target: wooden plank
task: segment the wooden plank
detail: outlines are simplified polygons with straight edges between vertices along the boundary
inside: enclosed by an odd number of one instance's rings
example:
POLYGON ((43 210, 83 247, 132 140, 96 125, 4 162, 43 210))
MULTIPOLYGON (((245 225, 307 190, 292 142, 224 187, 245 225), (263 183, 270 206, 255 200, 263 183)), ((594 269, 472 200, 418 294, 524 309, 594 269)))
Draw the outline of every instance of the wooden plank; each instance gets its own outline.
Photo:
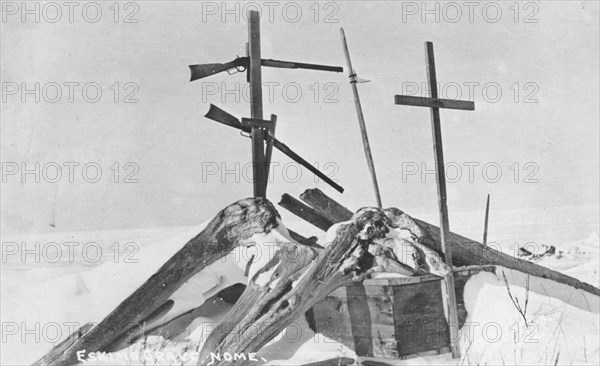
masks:
POLYGON ((393 298, 394 286, 364 286, 366 295, 368 300, 369 313, 371 317, 371 341, 373 345, 373 353, 375 357, 381 357, 391 359, 399 358, 398 345, 398 340, 395 333, 394 307, 393 298))
POLYGON ((302 365, 304 366, 346 366, 355 365, 355 360, 351 358, 345 357, 337 357, 339 358, 334 358, 322 361, 315 362, 307 364, 302 365))
MULTIPOLYGON (((248 11, 249 39, 249 51, 248 49, 249 65, 248 71, 250 87, 251 117, 255 119, 263 119, 262 94, 261 57, 260 34, 260 16, 258 11, 254 10, 248 11)), ((254 127, 251 131, 252 141, 253 175, 254 197, 266 197, 266 192, 267 178, 265 170, 264 159, 265 157, 264 134, 262 129, 254 127)))
POLYGON ((290 195, 288 194, 283 194, 279 203, 279 205, 285 208, 289 211, 318 228, 324 231, 326 231, 333 223, 326 218, 321 215, 314 209, 304 204, 290 195))
POLYGON ((351 329, 346 292, 346 287, 342 287, 335 290, 313 306, 312 310, 315 327, 312 329, 316 332, 333 341, 340 343, 353 350, 355 343, 351 329))
POLYGON ((433 281, 424 283, 398 286, 394 286, 395 331, 398 336, 400 357, 417 353, 441 348, 449 344, 449 336, 442 303, 441 285, 439 281, 433 281))
POLYGON ((372 286, 395 285, 405 285, 425 282, 436 281, 440 281, 442 278, 438 276, 429 274, 428 275, 408 277, 391 278, 369 279, 362 282, 366 286, 372 286))
POLYGON ((315 188, 313 189, 308 189, 300 195, 300 199, 311 206, 325 217, 329 219, 331 222, 336 223, 349 220, 353 214, 350 210, 340 204, 323 193, 320 189, 315 188))
POLYGON ((457 100, 443 99, 435 97, 430 98, 424 97, 401 95, 395 95, 395 105, 402 105, 435 108, 449 109, 462 110, 468 110, 472 111, 475 110, 474 102, 457 100))
POLYGON ((273 142, 275 138, 275 134, 277 121, 277 116, 272 114, 271 119, 272 127, 268 129, 268 136, 266 146, 265 155, 265 159, 266 179, 268 183, 270 171, 270 166, 272 159, 273 146, 273 142))
POLYGON ((346 286, 346 293, 351 330, 354 341, 354 349, 357 355, 372 357, 374 356, 373 350, 372 327, 371 323, 372 317, 369 307, 368 301, 365 290, 364 286, 357 285, 355 286, 346 286))
POLYGON ((90 322, 85 324, 57 345, 49 352, 36 362, 36 364, 41 365, 46 365, 50 364, 56 360, 65 353, 72 347, 74 343, 80 339, 93 328, 94 324, 90 322))
POLYGON ((319 249, 323 249, 323 247, 318 244, 317 245, 318 238, 314 236, 307 238, 304 236, 288 228, 287 227, 289 235, 292 239, 301 244, 307 245, 311 247, 319 249))

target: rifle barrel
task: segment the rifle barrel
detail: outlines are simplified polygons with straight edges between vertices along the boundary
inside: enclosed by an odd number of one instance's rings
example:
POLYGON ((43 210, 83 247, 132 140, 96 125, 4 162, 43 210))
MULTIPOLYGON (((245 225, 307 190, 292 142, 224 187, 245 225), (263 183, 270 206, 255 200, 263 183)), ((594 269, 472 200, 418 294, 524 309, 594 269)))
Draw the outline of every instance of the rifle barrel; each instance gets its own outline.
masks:
MULTIPOLYGON (((264 137, 267 142, 290 158, 303 166, 317 176, 322 179, 332 187, 343 194, 344 188, 340 186, 293 151, 288 146, 281 142, 271 135, 269 134, 264 137)), ((234 116, 211 103, 209 110, 205 116, 205 117, 215 121, 243 131, 250 132, 250 128, 242 125, 242 123, 234 116)), ((272 120, 276 121, 276 119, 272 115, 272 120)))
POLYGON ((275 138, 268 135, 266 137, 267 141, 273 141, 273 146, 279 150, 293 160, 297 162, 303 166, 317 176, 322 179, 332 187, 338 191, 343 194, 344 188, 340 186, 316 168, 294 152, 286 145, 275 138))
POLYGON ((261 59, 261 65, 264 66, 277 68, 302 69, 308 69, 325 71, 336 72, 343 72, 343 67, 314 64, 301 63, 286 61, 277 60, 269 59, 261 59))

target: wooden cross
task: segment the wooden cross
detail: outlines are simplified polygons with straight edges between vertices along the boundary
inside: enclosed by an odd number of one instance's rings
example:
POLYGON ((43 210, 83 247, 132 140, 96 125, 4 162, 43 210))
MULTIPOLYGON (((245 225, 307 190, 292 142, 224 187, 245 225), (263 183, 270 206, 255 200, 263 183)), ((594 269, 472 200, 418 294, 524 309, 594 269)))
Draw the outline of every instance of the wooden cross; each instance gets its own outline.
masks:
MULTIPOLYGON (((242 58, 238 57, 233 61, 221 64, 207 64, 189 65, 192 73, 191 81, 201 79, 221 72, 230 70, 247 71, 247 80, 250 84, 251 119, 263 122, 262 84, 262 76, 261 72, 262 66, 278 68, 295 69, 308 69, 335 72, 343 72, 343 67, 301 63, 261 58, 260 25, 260 13, 251 9, 248 13, 248 31, 247 56, 242 58)), ((273 147, 275 141, 275 127, 276 121, 272 120, 271 128, 264 128, 260 123, 249 125, 252 139, 253 182, 255 197, 265 197, 273 147)))
MULTIPOLYGON (((248 81, 250 85, 251 118, 263 120, 262 88, 260 26, 260 14, 256 11, 249 11, 248 30, 249 34, 248 51, 249 62, 248 75, 248 81)), ((265 153, 264 136, 265 131, 257 126, 251 126, 252 148, 254 197, 266 197, 266 190, 268 179, 268 173, 270 169, 265 163, 266 159, 265 153)), ((268 158, 270 163, 270 155, 268 158)))
MULTIPOLYGON (((431 118, 433 134, 433 142, 437 182, 438 200, 440 216, 441 246, 444 253, 446 263, 452 267, 452 257, 451 248, 447 242, 450 233, 446 197, 447 199, 441 128, 439 108, 466 110, 475 110, 474 102, 443 99, 438 98, 437 81, 434 57, 433 42, 426 42, 426 49, 427 65, 429 89, 431 94, 429 98, 400 95, 395 95, 395 104, 400 105, 405 105, 427 107, 431 108, 431 118)), ((446 284, 451 348, 453 358, 460 358, 460 351, 458 341, 458 322, 453 274, 451 270, 445 279, 446 284)))

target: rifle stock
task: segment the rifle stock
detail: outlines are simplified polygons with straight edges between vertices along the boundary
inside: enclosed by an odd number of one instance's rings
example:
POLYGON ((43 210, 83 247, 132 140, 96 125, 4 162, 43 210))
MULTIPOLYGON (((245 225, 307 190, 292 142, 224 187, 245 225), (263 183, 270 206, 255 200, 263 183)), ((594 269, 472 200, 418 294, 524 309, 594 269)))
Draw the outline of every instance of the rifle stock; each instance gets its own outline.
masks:
POLYGON ((244 131, 249 133, 250 129, 248 128, 244 128, 239 120, 234 116, 214 105, 210 103, 210 108, 205 117, 215 121, 244 131))
POLYGON ((242 66, 246 69, 246 65, 244 63, 244 58, 237 58, 231 62, 225 63, 217 63, 205 64, 189 65, 191 73, 191 77, 190 81, 201 79, 218 73, 242 66))

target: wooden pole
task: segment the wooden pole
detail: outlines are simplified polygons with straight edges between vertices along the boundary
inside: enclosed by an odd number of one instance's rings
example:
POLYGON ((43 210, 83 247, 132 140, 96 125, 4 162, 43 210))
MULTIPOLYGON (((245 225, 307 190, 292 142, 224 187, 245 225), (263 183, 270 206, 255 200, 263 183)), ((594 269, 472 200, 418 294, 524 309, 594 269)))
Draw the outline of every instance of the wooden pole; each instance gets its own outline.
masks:
MULTIPOLYGON (((248 73, 250 86, 251 118, 259 119, 263 119, 262 90, 261 61, 260 34, 260 14, 254 10, 248 11, 249 37, 249 45, 248 49, 249 63, 248 73)), ((253 175, 254 197, 266 197, 266 178, 264 160, 265 157, 264 134, 262 129, 254 126, 251 131, 252 143, 253 175)))
POLYGON ((483 240, 482 244, 487 245, 487 236, 488 228, 489 212, 490 198, 490 194, 488 194, 487 197, 486 207, 485 216, 484 227, 483 240))
POLYGON ((357 83, 356 74, 352 67, 348 46, 343 28, 340 28, 341 36, 344 48, 345 56, 347 63, 351 87, 352 87, 354 98, 363 144, 364 150, 372 180, 378 207, 382 209, 382 204, 372 155, 369 142, 361 104, 356 83, 357 83))
MULTIPOLYGON (((431 107, 431 116, 433 135, 433 144, 437 177, 438 199, 440 217, 441 245, 445 258, 445 262, 452 267, 452 255, 451 248, 447 241, 450 233, 449 226, 448 212, 446 200, 447 197, 446 188, 442 138, 439 108, 431 107)), ((447 293, 447 300, 450 336, 450 346, 453 358, 460 358, 460 352, 458 338, 458 321, 453 273, 451 270, 445 278, 447 293)), ((437 81, 434 56, 433 44, 430 42, 426 42, 426 47, 428 78, 431 98, 438 98, 437 81)))
POLYGON ((267 139, 266 145, 265 156, 265 187, 267 186, 270 172, 270 165, 272 157, 273 146, 273 142, 275 138, 275 133, 277 120, 277 116, 272 114, 271 116, 271 120, 274 126, 268 130, 267 135, 272 138, 267 139))

